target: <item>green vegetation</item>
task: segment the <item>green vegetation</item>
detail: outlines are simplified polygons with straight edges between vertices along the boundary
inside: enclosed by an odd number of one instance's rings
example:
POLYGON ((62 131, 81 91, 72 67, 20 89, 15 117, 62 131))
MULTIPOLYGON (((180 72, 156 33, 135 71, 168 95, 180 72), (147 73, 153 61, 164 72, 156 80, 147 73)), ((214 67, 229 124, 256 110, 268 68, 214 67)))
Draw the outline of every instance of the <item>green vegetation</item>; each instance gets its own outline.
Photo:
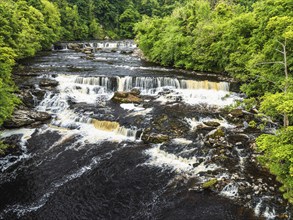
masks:
POLYGON ((60 16, 57 8, 53 4, 46 0, 39 0, 37 6, 40 10, 34 7, 27 1, 21 1, 5 0, 0 2, 0 80, 0 126, 3 122, 3 121, 11 115, 15 106, 20 102, 13 93, 15 91, 15 87, 11 77, 11 72, 16 59, 22 58, 35 55, 37 51, 51 47, 51 44, 59 39, 60 25, 60 16))
MULTIPOLYGON (((134 27, 137 34, 136 39, 145 56, 151 61, 159 63, 163 65, 202 71, 225 72, 242 83, 241 90, 247 94, 247 99, 244 104, 248 108, 253 108, 258 105, 261 113, 265 114, 284 126, 274 135, 269 134, 261 135, 257 140, 258 148, 263 154, 260 161, 274 174, 283 185, 284 197, 293 203, 293 154, 293 132, 292 128, 293 122, 293 78, 292 74, 293 66, 293 0, 258 0, 252 1, 230 0, 188 0, 185 5, 175 8, 170 15, 163 17, 145 17, 134 27)), ((255 127, 256 123, 250 122, 250 126, 255 127)))
POLYGON ((142 1, 132 0, 105 0, 97 1, 91 0, 87 1, 81 0, 2 0, 0 3, 0 126, 4 120, 12 114, 14 107, 20 102, 13 93, 15 89, 11 76, 12 67, 18 59, 33 56, 39 51, 43 49, 49 49, 53 42, 60 40, 104 39, 106 36, 112 38, 134 38, 133 27, 135 23, 141 20, 142 14, 149 16, 160 16, 169 15, 179 1, 173 0, 146 0, 142 1))
POLYGON ((277 180, 281 182, 283 185, 280 190, 284 192, 284 197, 289 200, 289 202, 293 203, 293 143, 293 126, 290 126, 279 130, 276 135, 262 135, 257 139, 257 143, 260 151, 264 151, 266 153, 260 157, 260 161, 267 167, 269 168, 271 172, 277 176, 277 180))
POLYGON ((6 150, 9 148, 11 148, 11 146, 7 145, 2 142, 0 142, 0 156, 5 154, 6 150))
POLYGON ((203 189, 210 189, 214 187, 214 185, 218 183, 218 180, 215 178, 213 178, 203 183, 202 186, 203 189))

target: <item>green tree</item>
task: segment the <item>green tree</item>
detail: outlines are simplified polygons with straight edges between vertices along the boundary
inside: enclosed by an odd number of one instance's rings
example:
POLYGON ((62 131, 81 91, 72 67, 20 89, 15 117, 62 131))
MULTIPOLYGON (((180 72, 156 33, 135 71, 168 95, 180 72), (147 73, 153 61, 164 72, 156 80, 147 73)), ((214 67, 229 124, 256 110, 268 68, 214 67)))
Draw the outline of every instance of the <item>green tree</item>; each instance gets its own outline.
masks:
POLYGON ((270 172, 276 175, 278 181, 282 183, 281 191, 284 192, 284 198, 288 199, 293 204, 293 143, 293 127, 290 126, 277 131, 276 135, 262 135, 257 139, 257 143, 259 150, 264 153, 260 158, 260 162, 266 167, 270 170, 270 172))
POLYGON ((12 67, 14 64, 14 59, 16 55, 11 48, 4 46, 2 39, 0 37, 0 92, 0 125, 9 117, 10 117, 12 113, 14 108, 19 102, 19 101, 13 93, 15 89, 14 83, 13 82, 11 78, 11 73, 12 67))
POLYGON ((134 24, 138 22, 139 21, 141 17, 138 11, 135 9, 133 4, 132 4, 119 16, 120 28, 120 36, 123 38, 134 38, 134 34, 133 29, 134 24))

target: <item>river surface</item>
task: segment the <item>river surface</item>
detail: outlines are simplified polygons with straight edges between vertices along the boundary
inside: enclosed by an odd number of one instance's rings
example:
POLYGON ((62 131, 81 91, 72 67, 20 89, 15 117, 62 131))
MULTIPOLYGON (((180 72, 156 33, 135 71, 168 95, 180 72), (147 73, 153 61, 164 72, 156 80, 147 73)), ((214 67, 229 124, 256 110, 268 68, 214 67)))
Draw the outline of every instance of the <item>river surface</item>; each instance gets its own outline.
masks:
MULTIPOLYGON (((2 131, 2 137, 14 135, 18 136, 22 151, 21 155, 1 158, 0 193, 0 218, 5 219, 186 219, 212 220, 267 219, 290 218, 290 211, 278 190, 278 185, 269 174, 260 169, 255 160, 249 144, 239 142, 230 144, 229 147, 217 147, 206 144, 206 135, 212 131, 200 130, 204 122, 212 121, 218 123, 228 133, 239 132, 244 125, 230 123, 221 109, 241 99, 239 95, 230 91, 231 82, 221 80, 215 75, 196 74, 150 64, 131 54, 118 52, 122 49, 130 51, 136 48, 132 42, 114 44, 100 43, 101 50, 96 50, 94 59, 87 59, 85 54, 66 49, 42 53, 34 58, 23 61, 25 71, 38 73, 37 78, 49 78, 60 82, 57 88, 47 89, 43 100, 35 100, 35 110, 49 112, 53 117, 51 122, 41 126, 2 131), (115 91, 129 91, 134 88, 139 88, 143 100, 141 104, 121 104, 110 101, 115 91), (156 144, 148 143, 141 140, 145 132, 168 135, 169 139, 166 143, 156 144), (218 179, 217 186, 213 189, 202 189, 202 184, 211 179, 218 179)), ((247 133, 247 137, 255 137, 255 133, 247 133)), ((35 90, 41 89, 36 85, 35 90)))

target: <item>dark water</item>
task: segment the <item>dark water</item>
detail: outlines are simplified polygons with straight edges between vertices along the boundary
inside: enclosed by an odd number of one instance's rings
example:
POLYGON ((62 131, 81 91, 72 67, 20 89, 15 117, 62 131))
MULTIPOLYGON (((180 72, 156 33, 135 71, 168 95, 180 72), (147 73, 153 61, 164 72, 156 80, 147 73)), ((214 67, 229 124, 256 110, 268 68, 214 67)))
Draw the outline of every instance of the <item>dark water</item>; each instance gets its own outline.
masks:
MULTIPOLYGON (((203 121, 216 120, 229 131, 235 129, 234 125, 228 123, 219 109, 237 98, 236 93, 224 98, 229 92, 229 82, 221 82, 213 75, 208 77, 184 75, 181 71, 156 66, 142 61, 136 57, 115 52, 107 53, 100 51, 95 54, 95 60, 87 60, 82 53, 66 50, 43 53, 31 60, 24 61, 25 71, 39 73, 41 78, 47 77, 55 79, 60 83, 57 89, 48 90, 45 99, 37 104, 36 109, 50 112, 54 118, 51 123, 37 128, 29 128, 4 132, 4 136, 15 134, 23 134, 20 142, 23 152, 22 156, 15 159, 1 159, 0 192, 0 218, 5 219, 200 219, 204 220, 217 219, 276 219, 279 214, 286 213, 286 203, 282 200, 272 177, 260 170, 258 166, 250 160, 252 153, 245 144, 224 149, 220 152, 226 155, 225 160, 217 160, 219 149, 204 145, 203 139, 207 132, 200 132, 194 128, 203 121), (120 88, 127 90, 140 85, 144 99, 141 105, 120 105, 110 100, 114 90, 120 88), (143 143, 140 139, 142 132, 146 132, 148 128, 155 132, 169 135, 170 141, 164 144, 143 143), (222 185, 216 190, 201 190, 200 185, 211 178, 217 178, 222 185), (119 122, 119 128, 110 130, 100 121, 112 121, 108 126, 114 126, 113 121, 119 122), (98 120, 97 124, 105 129, 98 129, 93 124, 93 119, 98 120), (276 188, 272 190, 261 190, 262 186, 276 188), (75 77, 83 77, 80 82, 75 77)), ((25 87, 37 79, 29 79, 29 82, 20 82, 25 87)))

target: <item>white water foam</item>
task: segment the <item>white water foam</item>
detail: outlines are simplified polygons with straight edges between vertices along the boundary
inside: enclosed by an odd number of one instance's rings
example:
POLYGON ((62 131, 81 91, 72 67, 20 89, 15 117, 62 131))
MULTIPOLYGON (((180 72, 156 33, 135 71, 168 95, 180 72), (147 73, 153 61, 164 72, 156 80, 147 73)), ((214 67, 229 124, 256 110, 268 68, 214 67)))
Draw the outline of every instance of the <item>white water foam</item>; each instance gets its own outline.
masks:
POLYGON ((192 143, 193 141, 183 138, 176 138, 172 140, 173 143, 183 145, 188 145, 192 143))
POLYGON ((142 111, 146 109, 145 108, 138 106, 132 103, 122 103, 124 104, 120 104, 120 107, 126 110, 138 111, 142 111))
POLYGON ((226 91, 207 90, 205 89, 190 90, 186 89, 175 89, 174 91, 163 96, 161 96, 156 100, 164 104, 165 104, 169 102, 173 102, 181 99, 186 103, 191 105, 202 104, 206 104, 210 106, 224 107, 230 105, 231 105, 236 102, 234 101, 240 99, 237 96, 226 91))
MULTIPOLYGON (((118 129, 111 131, 105 131, 95 128, 89 115, 79 115, 71 110, 69 107, 68 99, 74 99, 74 101, 79 102, 94 103, 98 96, 99 97, 105 95, 108 100, 112 96, 103 89, 101 93, 89 92, 94 90, 93 89, 88 91, 84 90, 78 91, 80 89, 75 89, 75 82, 78 77, 74 76, 60 75, 57 79, 60 84, 58 87, 60 93, 54 94, 50 92, 46 94, 45 98, 40 104, 37 108, 38 110, 45 111, 55 114, 55 118, 50 122, 55 126, 74 129, 71 133, 71 135, 78 134, 84 136, 79 142, 88 143, 95 143, 100 141, 111 140, 116 142, 120 142, 124 140, 129 140, 134 141, 136 138, 136 130, 123 127, 119 127, 118 129)), ((109 81, 105 80, 105 81, 101 83, 107 84, 109 81)), ((89 86, 96 87, 93 85, 81 85, 82 86, 89 86)))
POLYGON ((142 77, 123 76, 110 77, 106 76, 84 77, 76 77, 70 80, 62 78, 65 76, 59 76, 57 80, 66 82, 67 89, 71 88, 70 92, 72 97, 73 95, 77 101, 82 100, 91 103, 90 101, 95 102, 95 98, 92 97, 96 94, 105 94, 110 93, 110 98, 114 91, 129 91, 134 88, 141 90, 142 95, 158 95, 166 90, 170 91, 164 95, 160 95, 157 100, 163 104, 169 102, 180 100, 182 100, 188 104, 192 105, 199 104, 205 104, 222 107, 233 104, 235 100, 240 99, 237 95, 229 92, 229 82, 216 82, 189 80, 166 77, 142 77), (91 95, 91 98, 87 100, 83 94, 91 95), (76 98, 77 94, 80 94, 81 99, 76 98))
POLYGON ((199 118, 198 120, 194 118, 185 118, 185 121, 190 125, 191 129, 195 131, 199 125, 203 125, 205 121, 206 122, 210 122, 210 121, 214 122, 218 122, 220 125, 220 126, 228 129, 233 128, 237 127, 236 126, 228 123, 224 118, 220 120, 215 118, 206 117, 204 118, 199 118))
POLYGON ((21 150, 22 154, 20 156, 8 155, 7 156, 0 159, 1 171, 2 172, 4 171, 13 165, 24 159, 26 159, 30 157, 30 153, 29 155, 28 153, 26 145, 27 140, 31 138, 31 136, 35 131, 35 129, 31 129, 21 128, 23 129, 19 129, 3 130, 5 131, 1 132, 0 137, 3 138, 8 137, 12 135, 22 135, 20 142, 21 150))
POLYGON ((256 216, 261 216, 267 219, 268 220, 272 220, 276 218, 277 217, 276 212, 274 208, 271 208, 267 206, 265 206, 264 201, 271 198, 268 197, 266 196, 261 198, 257 204, 254 208, 254 212, 256 216))
POLYGON ((144 116, 152 112, 153 110, 153 108, 146 108, 146 109, 139 111, 134 111, 128 114, 128 116, 134 116, 143 115, 144 116))
POLYGON ((193 175, 195 175, 201 172, 213 171, 219 168, 216 164, 205 164, 205 161, 201 162, 202 163, 198 164, 197 163, 199 162, 197 157, 185 158, 165 151, 160 149, 160 145, 155 145, 154 147, 145 151, 146 156, 147 155, 151 157, 150 158, 145 164, 145 165, 161 167, 162 168, 170 168, 174 171, 180 173, 189 173, 193 175), (195 167, 193 164, 197 164, 195 167))
POLYGON ((238 195, 238 187, 236 183, 230 183, 228 184, 224 187, 220 193, 221 195, 232 198, 236 198, 238 195))

